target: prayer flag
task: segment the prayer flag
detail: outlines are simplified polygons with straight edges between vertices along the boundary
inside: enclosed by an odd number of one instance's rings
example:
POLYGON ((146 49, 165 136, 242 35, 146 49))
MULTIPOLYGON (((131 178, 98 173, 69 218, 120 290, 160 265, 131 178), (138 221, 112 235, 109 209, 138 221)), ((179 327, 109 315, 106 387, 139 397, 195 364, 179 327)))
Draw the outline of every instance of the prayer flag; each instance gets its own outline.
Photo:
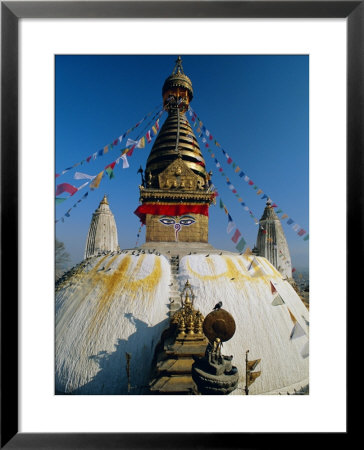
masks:
POLYGON ((91 189, 95 189, 98 188, 102 178, 104 171, 104 170, 100 172, 93 181, 90 186, 91 189))
POLYGON ((105 146, 103 150, 104 150, 104 153, 107 153, 109 149, 109 148, 108 144, 107 146, 105 146))
POLYGON ((246 242, 244 238, 242 237, 236 246, 236 249, 241 252, 242 252, 246 244, 246 242))
POLYGON ((290 217, 287 221, 287 225, 288 223, 289 225, 293 223, 294 223, 294 219, 293 221, 290 217))
POLYGON ((273 208, 279 207, 278 206, 278 205, 274 203, 270 206, 273 208))
POLYGON ((297 270, 295 268, 292 268, 292 273, 293 273, 297 270))
POLYGON ((244 255, 251 255, 252 253, 251 249, 248 247, 247 247, 244 253, 244 255))
POLYGON ((117 139, 113 141, 113 146, 116 146, 118 143, 118 139, 117 139))
POLYGON ((232 161, 231 157, 228 157, 227 163, 230 164, 232 161))
POLYGON ((277 306, 285 304, 285 303, 282 298, 278 293, 273 300, 271 304, 273 306, 277 306))
POLYGON ((63 198, 59 197, 55 199, 56 201, 56 205, 58 205, 62 203, 67 199, 65 198, 63 198))
POLYGON ((283 214, 281 218, 282 219, 284 219, 288 217, 288 215, 287 214, 283 214))
POLYGON ((247 361, 247 370, 249 371, 253 371, 259 363, 260 363, 261 359, 256 359, 258 360, 247 361))
POLYGON ((62 183, 58 185, 57 186, 56 191, 55 196, 56 194, 56 197, 64 192, 68 192, 71 196, 75 194, 76 193, 78 189, 74 186, 67 183, 62 183))
POLYGON ((227 213, 228 215, 228 211, 225 205, 223 207, 226 215, 227 213))
POLYGON ((248 176, 244 176, 244 181, 248 182, 249 181, 249 177, 248 176))
POLYGON ((277 215, 278 214, 284 211, 280 209, 279 209, 277 210, 276 211, 277 215))
POLYGON ((225 206, 224 205, 221 199, 220 200, 220 207, 221 209, 225 206))
POLYGON ((290 337, 291 340, 306 335, 306 334, 301 325, 296 320, 296 322, 292 330, 290 337))
POLYGON ((261 371, 256 371, 258 372, 252 372, 248 373, 248 377, 247 384, 249 387, 255 380, 257 378, 261 375, 261 371))
POLYGON ((301 355, 304 359, 308 357, 309 355, 309 342, 307 341, 301 351, 301 355))
POLYGON ((136 147, 139 148, 144 148, 145 146, 145 137, 143 136, 138 142, 136 147))
POLYGON ((263 199, 267 198, 268 200, 268 196, 265 194, 260 198, 263 199))
POLYGON ((155 122, 155 126, 158 131, 159 129, 159 119, 155 122))
POLYGON ((308 234, 302 239, 305 241, 309 240, 309 235, 308 234))
POLYGON ((136 146, 135 144, 134 147, 133 145, 127 153, 125 153, 129 156, 132 156, 134 150, 136 146))
POLYGON ((249 185, 253 185, 255 183, 251 180, 249 180, 248 183, 249 185))
POLYGON ((263 192, 261 189, 259 189, 256 194, 259 195, 263 192))
POLYGON ((128 168, 129 166, 126 155, 125 154, 121 156, 121 157, 123 161, 123 169, 128 168))
POLYGON ((297 232, 300 228, 301 227, 297 224, 295 224, 292 226, 293 230, 297 232))
POLYGON ((157 133, 157 129, 154 125, 152 128, 153 135, 151 136, 155 136, 157 133))
POLYGON ((89 162, 91 160, 92 156, 88 156, 90 157, 86 158, 86 161, 89 162))
POLYGON ((301 228, 298 232, 299 237, 300 236, 302 236, 307 232, 305 230, 301 228))
POLYGON ((276 293, 277 291, 275 287, 272 282, 273 281, 270 282, 271 286, 271 290, 272 294, 276 293))
POLYGON ((237 243, 238 240, 241 235, 240 231, 237 229, 234 234, 232 238, 230 239, 235 243, 237 243))
POLYGON ((74 177, 74 179, 80 180, 81 179, 87 179, 92 180, 96 177, 94 176, 83 173, 77 172, 75 172, 74 177))
POLYGON ((228 215, 228 220, 227 233, 229 234, 235 227, 236 226, 231 217, 229 213, 228 215))

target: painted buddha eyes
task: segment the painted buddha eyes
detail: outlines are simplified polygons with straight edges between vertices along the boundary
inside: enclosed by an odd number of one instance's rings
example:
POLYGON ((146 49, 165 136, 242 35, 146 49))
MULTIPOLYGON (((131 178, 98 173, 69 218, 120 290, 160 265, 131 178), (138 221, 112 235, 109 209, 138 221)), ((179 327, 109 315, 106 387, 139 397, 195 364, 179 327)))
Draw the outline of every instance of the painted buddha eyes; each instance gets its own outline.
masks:
POLYGON ((187 218, 189 216, 185 216, 186 218, 181 218, 179 222, 182 225, 187 226, 192 224, 196 222, 195 221, 192 217, 187 218))
POLYGON ((171 225, 176 223, 175 219, 167 217, 165 217, 160 219, 160 222, 165 225, 171 225))
POLYGON ((183 226, 188 226, 194 223, 195 223, 195 219, 193 217, 189 216, 182 216, 179 221, 176 220, 172 217, 165 216, 160 219, 160 222, 165 225, 169 225, 178 224, 178 223, 183 226))
POLYGON ((182 216, 179 220, 177 218, 177 221, 174 217, 168 216, 164 216, 158 220, 164 225, 174 225, 174 228, 176 241, 178 241, 178 234, 182 227, 191 225, 197 221, 191 216, 184 215, 186 216, 182 216))

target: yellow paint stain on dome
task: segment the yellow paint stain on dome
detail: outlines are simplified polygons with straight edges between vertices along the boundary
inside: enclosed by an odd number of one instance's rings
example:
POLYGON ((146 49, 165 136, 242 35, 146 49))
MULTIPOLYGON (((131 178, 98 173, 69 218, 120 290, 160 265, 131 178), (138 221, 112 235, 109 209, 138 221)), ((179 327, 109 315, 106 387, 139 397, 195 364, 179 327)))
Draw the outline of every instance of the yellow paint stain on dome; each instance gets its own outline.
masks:
POLYGON ((141 300, 143 297, 142 293, 152 291, 157 285, 161 278, 162 272, 160 258, 155 258, 153 269, 151 273, 143 278, 135 280, 140 270, 146 255, 139 256, 135 267, 132 267, 132 257, 128 255, 122 259, 122 260, 117 268, 111 275, 105 274, 100 275, 102 283, 101 290, 103 294, 99 301, 96 312, 91 320, 88 331, 88 339, 93 335, 97 334, 107 314, 116 295, 120 296, 127 291, 129 302, 134 300, 137 295, 141 300))

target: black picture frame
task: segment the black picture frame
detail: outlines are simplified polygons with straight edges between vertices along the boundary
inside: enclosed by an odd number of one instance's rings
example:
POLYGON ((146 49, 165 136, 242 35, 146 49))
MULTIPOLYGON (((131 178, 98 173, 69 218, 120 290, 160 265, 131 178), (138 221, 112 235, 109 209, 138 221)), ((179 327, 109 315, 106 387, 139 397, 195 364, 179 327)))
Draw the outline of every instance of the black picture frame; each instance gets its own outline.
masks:
MULTIPOLYGON (((166 1, 95 1, 89 2, 1 1, 1 234, 1 448, 12 449, 79 449, 102 449, 107 448, 134 449, 147 448, 162 449, 171 447, 175 449, 190 448, 256 448, 261 446, 263 438, 267 443, 274 435, 247 433, 57 433, 18 433, 18 281, 18 151, 18 21, 22 18, 175 18, 347 18, 347 214, 347 300, 358 290, 361 265, 350 263, 353 254, 362 253, 363 245, 362 231, 363 227, 363 190, 362 175, 363 171, 364 75, 364 1, 240 1, 171 1, 166 8, 166 1)), ((281 447, 292 436, 279 436, 281 447)), ((219 419, 216 411, 213 418, 219 419)), ((348 436, 348 432, 339 434, 348 436)), ((178 418, 178 407, 175 412, 178 418)))

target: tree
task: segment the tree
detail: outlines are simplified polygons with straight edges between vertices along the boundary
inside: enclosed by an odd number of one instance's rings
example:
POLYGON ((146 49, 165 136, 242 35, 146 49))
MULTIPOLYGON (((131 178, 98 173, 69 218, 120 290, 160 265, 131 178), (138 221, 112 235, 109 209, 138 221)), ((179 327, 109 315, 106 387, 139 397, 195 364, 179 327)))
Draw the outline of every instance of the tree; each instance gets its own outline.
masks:
POLYGON ((55 276, 56 280, 64 273, 67 268, 70 258, 70 256, 66 250, 65 247, 64 243, 60 241, 56 238, 55 243, 55 276))

